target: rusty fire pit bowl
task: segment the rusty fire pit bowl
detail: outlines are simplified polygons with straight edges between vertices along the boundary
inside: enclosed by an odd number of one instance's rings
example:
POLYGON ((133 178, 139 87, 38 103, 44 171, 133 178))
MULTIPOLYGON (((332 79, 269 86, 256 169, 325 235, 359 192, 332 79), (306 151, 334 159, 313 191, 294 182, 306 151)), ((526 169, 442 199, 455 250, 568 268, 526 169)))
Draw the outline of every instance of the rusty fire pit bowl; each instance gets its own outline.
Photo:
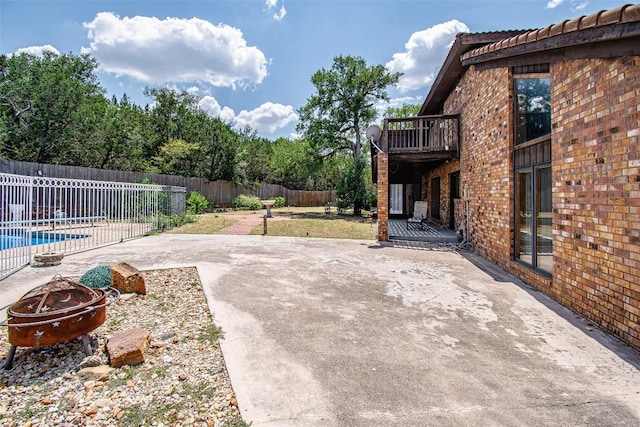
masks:
POLYGON ((84 335, 102 325, 106 318, 106 292, 100 289, 93 289, 67 278, 56 277, 48 283, 33 289, 26 294, 18 301, 9 307, 7 313, 8 339, 13 346, 37 347, 51 345, 68 341, 84 335))

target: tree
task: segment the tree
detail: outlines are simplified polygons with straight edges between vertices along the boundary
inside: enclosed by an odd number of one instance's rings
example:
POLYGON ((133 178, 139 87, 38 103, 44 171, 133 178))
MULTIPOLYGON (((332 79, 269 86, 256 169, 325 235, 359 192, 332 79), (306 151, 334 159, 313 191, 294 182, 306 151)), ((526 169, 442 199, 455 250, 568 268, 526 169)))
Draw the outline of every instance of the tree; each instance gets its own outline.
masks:
POLYGON ((365 181, 363 175, 366 165, 364 158, 361 156, 353 159, 345 173, 342 177, 336 189, 336 194, 338 198, 338 206, 345 209, 351 206, 354 208, 354 215, 361 216, 361 208, 367 196, 367 190, 365 181))
POLYGON ((360 215, 366 192, 359 189, 366 187, 363 174, 365 161, 360 159, 362 151, 362 137, 365 130, 377 117, 376 103, 382 100, 388 100, 387 87, 397 83, 401 73, 391 73, 382 65, 368 66, 362 57, 336 56, 331 70, 321 69, 312 76, 311 80, 318 92, 309 98, 306 105, 299 110, 300 120, 297 130, 303 133, 318 153, 328 157, 342 151, 350 151, 354 160, 352 167, 348 169, 341 182, 350 202, 353 206, 355 215, 360 215))
POLYGON ((166 173, 170 171, 183 175, 201 177, 212 181, 220 179, 234 181, 239 178, 237 157, 240 145, 240 134, 229 125, 216 117, 212 117, 198 107, 198 97, 189 94, 185 91, 179 91, 169 88, 146 88, 144 94, 155 97, 155 104, 147 110, 151 131, 151 143, 146 146, 146 155, 154 158, 156 170, 166 173), (176 154, 181 158, 178 162, 169 159, 176 154))
POLYGON ((180 139, 189 142, 195 142, 188 139, 184 134, 189 118, 189 114, 197 110, 197 106, 198 98, 184 91, 180 91, 167 87, 162 88, 145 88, 144 95, 155 98, 153 106, 148 109, 148 114, 153 138, 148 144, 146 148, 146 155, 149 157, 158 156, 160 147, 172 140, 180 139))
POLYGON ((354 158, 361 156, 362 136, 367 126, 375 120, 377 113, 375 106, 378 101, 388 100, 387 87, 397 83, 401 73, 389 73, 383 65, 368 66, 362 57, 336 56, 331 70, 322 69, 313 74, 311 80, 318 92, 309 98, 306 105, 299 110, 300 120, 297 128, 323 155, 331 155, 342 150, 350 150, 354 158))
POLYGON ((160 148, 160 152, 158 156, 154 157, 154 161, 158 168, 160 173, 165 174, 185 176, 195 176, 197 169, 197 160, 201 149, 197 143, 190 143, 177 139, 172 139, 160 148))
POLYGON ((401 118, 416 117, 419 113, 421 105, 417 104, 408 104, 404 103, 401 107, 388 107, 385 112, 384 115, 385 118, 401 118))
POLYGON ((139 107, 131 103, 125 94, 120 102, 114 97, 109 101, 101 95, 96 95, 81 106, 80 113, 83 119, 70 135, 69 139, 72 143, 68 157, 70 164, 101 169, 110 169, 134 171, 145 171, 149 168, 151 159, 147 159, 144 155, 145 142, 148 138, 148 133, 145 126, 146 119, 144 111, 139 107))
POLYGON ((238 132, 233 129, 231 125, 221 120, 217 117, 212 117, 203 111, 199 110, 196 115, 200 124, 198 136, 197 140, 200 141, 201 152, 201 156, 198 163, 199 169, 198 176, 205 178, 211 181, 219 180, 238 181, 238 162, 237 158, 240 145, 240 136, 238 132))
POLYGON ((84 104, 91 101, 95 95, 102 95, 104 91, 98 84, 94 71, 97 67, 97 61, 88 55, 76 56, 69 54, 59 55, 50 51, 46 51, 39 56, 24 53, 10 56, 0 54, 0 147, 4 156, 21 160, 45 163, 69 163, 68 154, 70 150, 70 136, 74 130, 87 125, 82 110, 84 104))
POLYGON ((256 131, 252 129, 250 125, 247 125, 240 130, 240 146, 237 158, 238 177, 241 182, 249 186, 265 182, 269 174, 269 166, 273 151, 272 145, 271 141, 265 138, 258 137, 256 131))

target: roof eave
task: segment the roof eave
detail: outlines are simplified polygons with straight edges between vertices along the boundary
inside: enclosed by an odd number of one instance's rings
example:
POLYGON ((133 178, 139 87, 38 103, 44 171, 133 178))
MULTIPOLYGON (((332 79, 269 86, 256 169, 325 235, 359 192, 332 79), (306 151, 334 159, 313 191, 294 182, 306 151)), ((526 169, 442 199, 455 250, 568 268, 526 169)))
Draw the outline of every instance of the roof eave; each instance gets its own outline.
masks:
POLYGON ((443 104, 449 94, 454 88, 464 73, 467 67, 462 64, 461 59, 462 55, 467 52, 488 44, 494 43, 498 41, 524 33, 530 30, 517 30, 515 31, 507 31, 483 33, 461 33, 457 35, 448 54, 433 83, 428 94, 419 111, 419 115, 433 115, 440 114, 442 109, 443 104))
MULTIPOLYGON (((503 48, 488 51, 481 54, 469 55, 462 59, 462 66, 467 67, 471 65, 475 65, 528 55, 546 53, 551 54, 569 47, 576 48, 583 46, 592 46, 614 42, 634 41, 626 45, 625 55, 640 54, 640 44, 635 41, 640 37, 640 21, 607 26, 592 28, 574 32, 564 33, 556 36, 503 48), (636 49, 629 50, 630 46, 632 49, 635 45, 636 49)), ((617 56, 616 51, 609 51, 610 56, 617 56)))

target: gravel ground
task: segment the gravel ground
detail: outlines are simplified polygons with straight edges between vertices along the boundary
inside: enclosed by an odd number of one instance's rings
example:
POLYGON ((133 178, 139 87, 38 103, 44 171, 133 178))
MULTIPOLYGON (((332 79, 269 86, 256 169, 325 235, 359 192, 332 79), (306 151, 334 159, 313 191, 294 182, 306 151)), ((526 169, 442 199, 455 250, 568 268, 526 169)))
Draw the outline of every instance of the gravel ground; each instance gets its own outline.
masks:
MULTIPOLYGON (((0 365, 0 426, 211 426, 242 425, 236 400, 217 339, 219 331, 214 324, 195 268, 143 271, 148 295, 125 295, 123 299, 107 308, 107 319, 101 326, 90 333, 94 355, 100 358, 100 363, 105 366, 108 362, 105 345, 110 336, 135 327, 147 329, 152 335, 151 346, 143 364, 113 368, 104 380, 89 379, 80 375, 79 370, 90 361, 84 353, 81 339, 44 348, 18 348, 14 361, 14 369, 6 372, 0 365)), ((0 339, 0 361, 4 362, 10 347, 5 330, 0 339)))

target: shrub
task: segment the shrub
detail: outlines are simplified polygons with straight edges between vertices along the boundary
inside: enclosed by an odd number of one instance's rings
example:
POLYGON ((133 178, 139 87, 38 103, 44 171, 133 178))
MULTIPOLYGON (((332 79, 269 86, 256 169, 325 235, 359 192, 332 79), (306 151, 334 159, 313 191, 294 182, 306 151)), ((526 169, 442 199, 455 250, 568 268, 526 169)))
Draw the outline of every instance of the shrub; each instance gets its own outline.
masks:
POLYGON ((346 209, 353 207, 353 213, 357 216, 361 216, 361 210, 364 204, 367 192, 363 172, 366 165, 364 159, 361 157, 355 158, 351 164, 344 173, 336 188, 335 193, 338 199, 337 204, 339 208, 346 209))
POLYGON ((279 197, 274 197, 273 200, 275 201, 274 206, 275 207, 281 207, 285 206, 286 200, 284 197, 277 196, 279 197))
POLYGON ((171 216, 160 213, 158 215, 158 225, 157 227, 158 231, 163 231, 171 229, 175 227, 179 227, 186 224, 191 223, 197 222, 198 218, 197 216, 188 212, 180 214, 171 216))
POLYGON ((196 191, 192 191, 189 196, 186 202, 187 204, 187 212, 194 214, 199 214, 203 213, 208 210, 211 204, 206 198, 205 196, 200 193, 196 191))
POLYGON ((81 277, 78 282, 88 287, 96 289, 107 288, 111 286, 111 266, 105 266, 98 266, 88 270, 81 277))
POLYGON ((234 199, 232 203, 235 208, 245 208, 251 210, 257 210, 261 209, 262 205, 259 197, 255 196, 241 195, 234 199))
POLYGON ((377 194, 374 192, 368 192, 366 195, 364 202, 364 209, 368 210, 372 210, 372 208, 377 208, 377 194))

